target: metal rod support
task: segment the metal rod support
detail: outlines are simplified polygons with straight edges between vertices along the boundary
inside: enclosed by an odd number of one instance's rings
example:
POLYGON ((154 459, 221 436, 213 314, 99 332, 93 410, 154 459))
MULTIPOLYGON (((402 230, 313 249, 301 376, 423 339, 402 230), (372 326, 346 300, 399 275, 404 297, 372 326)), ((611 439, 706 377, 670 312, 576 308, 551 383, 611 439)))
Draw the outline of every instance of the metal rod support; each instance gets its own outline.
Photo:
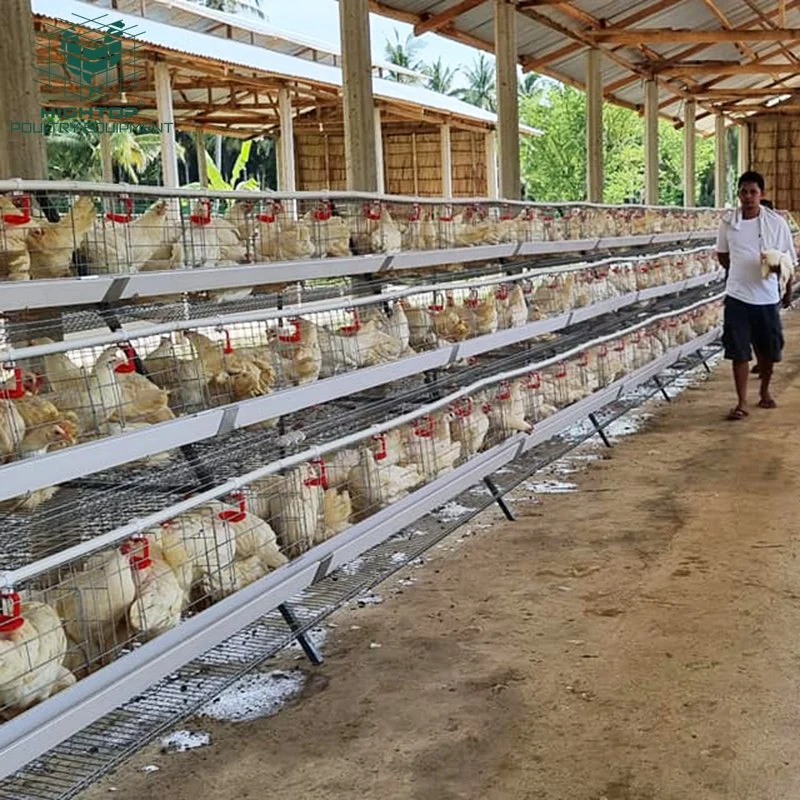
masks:
POLYGON ((487 476, 483 479, 486 486, 489 490, 493 498, 500 508, 508 521, 515 521, 515 517, 509 506, 507 504, 504 498, 490 477, 487 476))
POLYGON ((309 660, 313 665, 317 666, 323 663, 323 657, 319 650, 309 638, 306 633, 302 631, 302 627, 291 609, 284 602, 277 607, 282 617, 295 635, 295 637, 309 660))
POLYGON ((588 418, 593 425, 596 431, 600 437, 607 448, 612 448, 612 445, 602 426, 599 423, 595 414, 591 413, 588 418))
POLYGON ((653 380, 660 391, 662 395, 667 402, 672 402, 672 399, 666 391, 664 386, 658 376, 655 376, 653 380))

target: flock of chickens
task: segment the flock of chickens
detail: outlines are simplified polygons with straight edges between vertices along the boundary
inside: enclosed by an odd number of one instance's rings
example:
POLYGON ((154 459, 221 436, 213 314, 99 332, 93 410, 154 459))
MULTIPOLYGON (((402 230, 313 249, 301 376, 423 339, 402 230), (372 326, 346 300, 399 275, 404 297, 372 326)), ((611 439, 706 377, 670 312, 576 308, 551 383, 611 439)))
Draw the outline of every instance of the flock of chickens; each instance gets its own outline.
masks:
POLYGON ((80 195, 58 222, 51 222, 35 211, 29 196, 0 195, 0 280, 57 279, 76 274, 79 265, 92 275, 298 260, 376 253, 394 254, 402 251, 458 248, 479 245, 586 239, 712 229, 718 224, 718 212, 711 210, 653 209, 626 207, 567 206, 562 208, 520 207, 487 204, 456 207, 431 204, 370 203, 317 201, 307 212, 299 214, 275 200, 256 199, 234 201, 221 216, 212 212, 212 200, 197 200, 188 210, 175 198, 159 199, 138 216, 133 213, 133 200, 125 198, 123 210, 98 213, 94 199, 80 195))
POLYGON ((528 432, 539 421, 650 362, 670 348, 688 342, 719 324, 721 303, 713 301, 591 346, 577 355, 469 395, 405 424, 285 472, 252 482, 229 502, 211 501, 115 547, 94 553, 82 565, 66 564, 50 585, 24 600, 13 592, 0 595, 3 607, 0 622, 0 713, 8 718, 73 683, 77 676, 114 658, 132 640, 152 637, 177 625, 185 613, 241 589, 294 557, 450 470, 473 455, 519 432, 528 432))
MULTIPOLYGON (((468 283, 443 292, 429 291, 348 311, 309 313, 279 326, 277 321, 232 325, 229 329, 179 332, 164 336, 154 349, 141 350, 145 374, 138 373, 131 345, 111 346, 94 355, 91 368, 77 361, 86 353, 80 350, 54 353, 10 364, 0 391, 0 461, 34 457, 84 441, 161 423, 186 413, 267 395, 276 389, 307 384, 339 373, 390 362, 411 354, 514 327, 650 287, 679 282, 691 276, 711 274, 715 266, 710 250, 696 250, 545 273, 536 272, 498 284, 468 283)), ((0 503, 0 511, 31 510, 54 495, 56 486, 0 503)), ((31 339, 30 345, 53 344, 48 338, 31 339)), ((168 453, 152 458, 169 459, 168 453)))

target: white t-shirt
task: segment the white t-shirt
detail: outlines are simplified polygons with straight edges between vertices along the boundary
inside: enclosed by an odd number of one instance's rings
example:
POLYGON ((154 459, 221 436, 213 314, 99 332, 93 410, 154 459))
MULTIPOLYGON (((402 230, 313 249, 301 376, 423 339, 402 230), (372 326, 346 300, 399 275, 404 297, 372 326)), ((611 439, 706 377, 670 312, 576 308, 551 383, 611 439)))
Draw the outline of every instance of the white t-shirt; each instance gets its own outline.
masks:
POLYGON ((720 226, 717 243, 717 252, 730 254, 730 266, 726 286, 726 295, 753 305, 769 305, 781 302, 778 275, 772 274, 767 279, 762 278, 761 251, 769 249, 776 249, 790 254, 796 264, 796 255, 790 229, 785 220, 776 213, 761 209, 759 217, 747 220, 735 215, 733 224, 726 220, 720 226))

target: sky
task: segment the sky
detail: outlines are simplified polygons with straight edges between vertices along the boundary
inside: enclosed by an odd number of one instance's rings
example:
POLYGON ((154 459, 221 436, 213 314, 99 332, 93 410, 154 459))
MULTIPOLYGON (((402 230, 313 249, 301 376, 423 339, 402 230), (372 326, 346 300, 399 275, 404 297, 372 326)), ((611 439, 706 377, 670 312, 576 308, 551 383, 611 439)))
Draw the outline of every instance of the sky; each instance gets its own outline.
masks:
MULTIPOLYGON (((339 10, 337 0, 296 0, 292 3, 285 0, 263 0, 262 6, 271 25, 325 41, 339 44, 339 10)), ((417 40, 422 44, 417 57, 426 62, 432 62, 441 56, 444 63, 452 68, 473 62, 478 52, 472 48, 433 34, 425 34, 417 40)), ((370 14, 371 45, 374 60, 384 60, 384 46, 387 39, 394 40, 394 30, 398 31, 402 40, 413 30, 412 26, 380 15, 370 14)), ((453 85, 457 86, 464 83, 457 79, 453 85)))

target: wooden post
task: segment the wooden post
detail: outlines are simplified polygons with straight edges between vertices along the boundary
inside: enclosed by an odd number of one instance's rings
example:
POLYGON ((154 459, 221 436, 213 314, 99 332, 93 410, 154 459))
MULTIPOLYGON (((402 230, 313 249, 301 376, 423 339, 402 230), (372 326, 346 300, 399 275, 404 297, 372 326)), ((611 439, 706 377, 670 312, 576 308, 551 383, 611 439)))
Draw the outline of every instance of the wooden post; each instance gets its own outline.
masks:
POLYGON ((155 63, 155 90, 158 121, 160 129, 162 172, 162 180, 165 187, 173 188, 179 185, 178 176, 175 123, 173 108, 171 80, 167 63, 160 61, 155 63))
POLYGON ((517 70, 518 55, 516 29, 516 8, 509 0, 495 0, 494 28, 496 61, 496 83, 498 119, 500 176, 499 191, 501 198, 516 200, 520 198, 520 185, 521 181, 520 162, 518 91, 517 70))
POLYGON ((587 157, 587 200, 592 203, 602 203, 604 194, 603 133, 603 93, 601 67, 601 53, 597 48, 589 49, 587 60, 586 99, 587 133, 586 143, 587 157))
POLYGON ((287 87, 280 87, 278 94, 278 100, 280 123, 280 131, 279 150, 280 154, 278 179, 279 183, 279 191, 288 192, 296 192, 296 178, 294 144, 292 109, 291 98, 287 87))
POLYGON ((452 170, 452 158, 451 129, 449 124, 442 124, 440 128, 441 160, 442 182, 442 196, 446 198, 451 198, 453 193, 452 170))
POLYGON ((715 206, 721 208, 725 206, 727 193, 726 182, 727 173, 726 156, 726 139, 725 118, 721 113, 717 113, 715 120, 715 206))
POLYGON ((30 128, 41 124, 41 105, 36 73, 35 53, 36 49, 30 0, 7 0, 3 4, 3 24, 0 30, 0 73, 3 77, 0 84, 0 179, 18 178, 44 180, 48 178, 45 138, 39 133, 32 132, 30 128), (24 130, 24 122, 29 130, 24 130))
POLYGON ((498 199, 498 175, 497 164, 496 135, 495 131, 490 131, 485 138, 486 162, 487 190, 487 196, 491 199, 498 199))
POLYGON ((207 159, 206 161, 207 152, 205 146, 204 132, 201 128, 197 128, 195 132, 195 141, 197 160, 198 180, 202 187, 208 187, 208 182, 207 159))
POLYGON ((416 133, 412 133, 411 136, 412 163, 413 179, 413 196, 419 196, 419 185, 418 164, 416 140, 416 133))
POLYGON ((374 113, 375 139, 377 191, 381 194, 385 194, 385 173, 381 113, 381 109, 375 106, 374 113))
MULTIPOLYGON (((110 140, 110 134, 106 131, 100 132, 99 140, 101 161, 102 181, 108 183, 114 183, 113 163, 110 140)), ((103 123, 108 122, 104 117, 103 123)))
POLYGON ((651 79, 646 81, 644 86, 645 112, 644 116, 645 122, 645 204, 650 205, 659 205, 659 152, 658 111, 658 87, 655 80, 651 79))
POLYGON ((690 208, 696 206, 696 103, 693 99, 685 102, 683 141, 684 148, 683 171, 683 182, 684 206, 690 208))
POLYGON ((369 20, 369 0, 347 0, 339 3, 341 39, 345 146, 347 185, 349 190, 373 192, 377 190, 376 151, 369 20))
POLYGON ((740 175, 749 170, 750 166, 750 129, 747 121, 740 123, 739 128, 738 159, 738 174, 740 175))

